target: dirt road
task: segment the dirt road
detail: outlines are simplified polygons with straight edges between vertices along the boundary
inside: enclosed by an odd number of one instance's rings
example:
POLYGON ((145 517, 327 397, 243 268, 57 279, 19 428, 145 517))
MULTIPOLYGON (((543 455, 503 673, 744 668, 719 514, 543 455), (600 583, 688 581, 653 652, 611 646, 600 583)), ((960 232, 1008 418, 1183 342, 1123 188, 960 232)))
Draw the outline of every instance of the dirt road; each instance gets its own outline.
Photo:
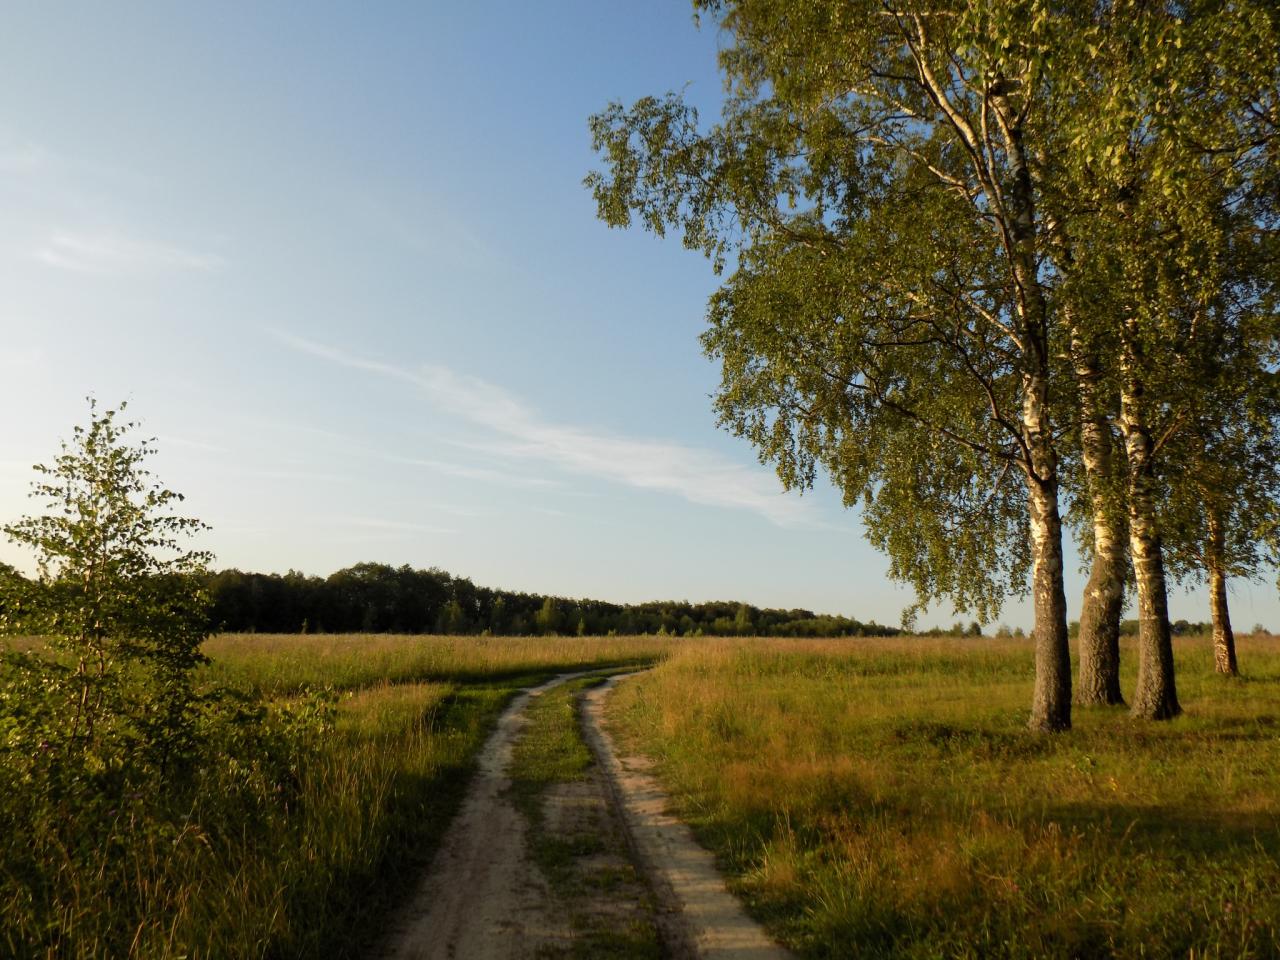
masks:
POLYGON ((536 836, 530 836, 530 821, 513 802, 510 773, 514 746, 525 730, 530 703, 583 674, 565 674, 518 696, 505 711, 483 749, 469 793, 413 899, 397 918, 383 946, 372 954, 379 960, 529 960, 552 957, 703 957, 718 960, 774 960, 790 956, 770 940, 726 890, 709 853, 697 846, 686 826, 665 812, 668 802, 640 758, 619 757, 601 724, 603 703, 614 681, 584 693, 581 734, 597 761, 584 777, 546 790, 536 836), (545 866, 546 849, 566 851, 551 880, 530 855, 532 843, 540 843, 545 866))

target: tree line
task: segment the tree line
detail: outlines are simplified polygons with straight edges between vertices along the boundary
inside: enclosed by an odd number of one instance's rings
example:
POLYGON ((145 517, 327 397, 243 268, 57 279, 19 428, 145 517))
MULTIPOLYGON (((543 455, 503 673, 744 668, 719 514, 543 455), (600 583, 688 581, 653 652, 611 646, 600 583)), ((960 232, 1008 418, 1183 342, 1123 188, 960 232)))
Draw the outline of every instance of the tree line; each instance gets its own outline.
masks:
POLYGON ((619 604, 587 599, 573 599, 481 587, 437 568, 423 569, 362 562, 322 578, 293 571, 283 574, 246 572, 232 569, 205 574, 204 584, 210 600, 210 625, 213 630, 240 632, 364 632, 516 635, 575 634, 585 635, 630 634, 817 637, 888 636, 901 632, 894 628, 841 616, 819 615, 804 609, 764 609, 740 602, 656 602, 619 604))
POLYGON ((989 621, 1009 596, 1032 593, 1037 668, 1029 726, 1042 732, 1069 729, 1073 704, 1121 704, 1118 637, 1127 588, 1138 607, 1136 717, 1165 720, 1179 713, 1167 602, 1170 581, 1198 579, 1209 585, 1217 670, 1232 675, 1238 670, 1228 607, 1227 578, 1259 575, 1276 564, 1280 542, 1280 10, 1273 1, 1147 0, 694 0, 695 15, 715 22, 726 94, 720 120, 707 126, 681 93, 611 104, 589 122, 603 166, 586 178, 605 223, 679 234, 727 277, 710 299, 702 347, 722 368, 715 404, 723 427, 751 442, 789 488, 807 488, 822 469, 862 513, 871 542, 889 556, 893 576, 914 586, 921 605, 945 598, 989 621), (1092 564, 1081 604, 1078 683, 1072 679, 1064 578, 1064 526, 1092 564))

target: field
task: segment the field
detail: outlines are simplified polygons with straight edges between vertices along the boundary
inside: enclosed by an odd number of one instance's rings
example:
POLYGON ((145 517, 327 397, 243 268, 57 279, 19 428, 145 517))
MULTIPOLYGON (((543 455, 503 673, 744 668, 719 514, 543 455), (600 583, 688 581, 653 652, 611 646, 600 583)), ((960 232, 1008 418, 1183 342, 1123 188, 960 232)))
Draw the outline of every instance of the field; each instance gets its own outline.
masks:
MULTIPOLYGON (((201 683, 255 693, 291 723, 322 717, 306 752, 289 755, 289 800, 255 794, 275 781, 239 764, 235 743, 175 827, 137 799, 100 813, 101 824, 70 834, 98 847, 67 850, 66 809, 45 810, 10 792, 0 813, 29 830, 0 838, 0 955, 24 957, 334 957, 364 955, 416 883, 462 797, 479 748, 515 691, 559 672, 657 664, 652 671, 621 682, 607 704, 609 722, 628 747, 653 756, 679 811, 717 856, 734 889, 772 933, 802 957, 1270 957, 1280 955, 1280 638, 1244 637, 1240 643, 1243 679, 1215 677, 1207 638, 1182 638, 1176 646, 1184 717, 1166 724, 1134 722, 1123 709, 1077 710, 1074 731, 1053 737, 1025 731, 1032 680, 1032 646, 1024 640, 902 638, 843 640, 222 635, 208 641, 201 683)), ((575 794, 594 772, 575 729, 573 698, 586 678, 539 700, 515 752, 513 799, 531 825, 530 856, 547 880, 552 901, 578 933, 573 955, 653 956, 658 949, 642 909, 623 931, 599 919, 612 889, 643 905, 640 882, 596 861, 617 836, 587 837, 580 823, 554 826, 542 811, 546 797, 575 794)), ((1126 648, 1127 686, 1133 682, 1134 652, 1126 648)))
POLYGON ((294 765, 295 795, 286 805, 255 796, 256 772, 229 762, 202 777, 209 785, 176 827, 154 818, 144 796, 100 813, 96 823, 69 829, 66 820, 84 811, 45 811, 13 789, 0 802, 0 814, 28 828, 0 838, 0 955, 20 957, 333 957, 362 955, 379 931, 388 907, 412 887, 463 794, 471 764, 496 715, 521 686, 565 670, 652 662, 671 645, 654 638, 613 639, 222 635, 209 640, 203 682, 259 692, 279 706, 313 703, 330 717, 312 752, 284 760, 294 765), (66 850, 68 834, 94 850, 66 850))
MULTIPOLYGON (((1033 736, 1024 729, 1033 679, 1030 643, 998 640, 718 641, 684 645, 653 672, 620 686, 609 709, 622 737, 653 756, 684 817, 720 858, 736 889, 773 933, 804 957, 1269 957, 1280 953, 1280 639, 1243 638, 1240 648, 1244 679, 1215 678, 1207 638, 1191 638, 1176 646, 1184 717, 1165 724, 1138 723, 1118 709, 1076 710, 1076 729, 1061 736, 1033 736)), ((1126 648, 1127 688, 1132 687, 1135 656, 1126 648)))

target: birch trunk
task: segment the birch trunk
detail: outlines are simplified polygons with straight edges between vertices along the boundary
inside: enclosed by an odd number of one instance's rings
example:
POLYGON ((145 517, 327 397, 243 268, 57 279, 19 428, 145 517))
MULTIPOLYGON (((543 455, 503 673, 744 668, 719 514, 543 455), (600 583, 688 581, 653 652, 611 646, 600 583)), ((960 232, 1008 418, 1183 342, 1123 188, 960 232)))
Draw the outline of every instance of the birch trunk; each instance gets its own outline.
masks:
POLYGON ((1209 548, 1206 555, 1209 578, 1214 656, 1216 672, 1231 676, 1238 676, 1238 669, 1234 636, 1230 620, 1226 587, 1225 556, 1225 535, 1220 520, 1211 513, 1209 519, 1209 548))
POLYGON ((1038 273, 1035 195, 1023 143, 1021 126, 1008 121, 1016 115, 1002 95, 994 98, 997 118, 1002 130, 1010 168, 1005 244, 1013 276, 1025 358, 1022 379, 1022 437, 1025 456, 1023 468, 1028 487, 1029 517, 1033 543, 1033 585, 1035 628, 1035 683, 1029 728, 1043 732, 1065 731, 1071 727, 1071 675, 1064 586, 1058 464, 1049 414, 1050 385, 1049 320, 1045 295, 1038 273))
POLYGON ((1131 335, 1122 350, 1121 424, 1124 433, 1128 465, 1129 541, 1137 592, 1139 618, 1138 677, 1132 712, 1137 717, 1155 720, 1172 718, 1181 712, 1176 692, 1171 635, 1167 606, 1167 589, 1161 542, 1156 521, 1152 487, 1154 474, 1153 446, 1143 401, 1143 390, 1136 345, 1131 335))
POLYGON ((1094 526, 1094 552, 1089 579, 1086 585, 1082 601, 1079 638, 1079 678, 1077 702, 1083 705, 1124 705, 1120 684, 1120 660, 1119 639, 1124 597, 1126 552, 1123 540, 1123 529, 1118 529, 1112 518, 1098 513, 1095 507, 1094 526))
POLYGON ((1031 478, 1028 482, 1030 518, 1033 543, 1033 585, 1035 620, 1035 681, 1030 728, 1042 732, 1057 732, 1069 729, 1071 724, 1071 674, 1066 619, 1061 526, 1055 476, 1051 484, 1031 478))
POLYGON ((1120 509, 1111 493, 1113 465, 1113 446, 1110 428, 1097 393, 1098 367, 1097 358, 1088 354, 1077 339, 1073 344, 1080 395, 1082 420, 1081 435, 1082 457, 1093 517, 1093 555, 1090 575, 1082 600, 1079 635, 1079 682, 1076 695, 1077 702, 1083 705, 1124 705, 1119 675, 1119 637, 1125 586, 1125 554, 1123 521, 1120 509))

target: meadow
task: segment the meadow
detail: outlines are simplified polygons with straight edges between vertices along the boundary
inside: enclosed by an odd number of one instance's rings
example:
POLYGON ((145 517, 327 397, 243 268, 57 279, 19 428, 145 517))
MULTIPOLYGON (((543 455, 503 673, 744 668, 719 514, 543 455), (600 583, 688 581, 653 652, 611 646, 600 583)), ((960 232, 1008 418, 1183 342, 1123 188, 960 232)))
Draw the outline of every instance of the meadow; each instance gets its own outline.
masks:
MULTIPOLYGON (((869 639, 852 641, 717 640, 685 645, 653 671, 619 686, 608 709, 611 723, 628 744, 654 757, 682 815, 717 854, 734 887, 769 930, 804 957, 1272 957, 1280 955, 1280 638, 1242 637, 1240 680, 1215 677, 1208 638, 1178 640, 1176 652, 1184 717, 1167 723, 1134 722, 1122 708, 1077 709, 1071 733, 1035 736, 1024 729, 1033 678, 1032 645, 1016 640, 869 639)), ((1126 689, 1132 689, 1136 653, 1124 648, 1126 689)))
MULTIPOLYGON (((279 741, 246 749, 234 742, 216 744, 217 760, 196 772, 188 808, 171 812, 139 794, 121 802, 48 805, 43 796, 25 796, 21 778, 7 785, 0 809, 6 828, 0 842, 0 955, 16 957, 344 957, 365 953, 380 931, 388 910, 411 890, 464 793, 471 765, 496 716, 519 688, 563 671, 651 663, 671 647, 657 638, 490 638, 399 636, 221 635, 204 645, 212 663, 201 669, 201 686, 242 691, 246 705, 263 702, 276 723, 242 728, 279 741)), ((39 649, 38 641, 11 644, 11 648, 39 649)))
MULTIPOLYGON (((1215 676, 1207 637, 1176 641, 1183 717, 1167 723, 1136 722, 1123 709, 1078 709, 1071 733, 1044 737, 1024 729, 1033 675, 1030 642, 985 638, 793 639, 527 638, 243 634, 212 637, 201 687, 236 691, 272 722, 242 728, 276 740, 248 749, 232 740, 215 744, 216 761, 196 773, 189 806, 175 813, 136 795, 98 807, 51 806, 12 783, 0 804, 0 818, 24 828, 0 830, 0 955, 20 957, 341 957, 363 955, 415 884, 462 798, 477 753, 502 708, 520 688, 560 672, 656 664, 653 670, 620 684, 608 704, 609 722, 628 745, 653 756, 681 814, 719 858, 732 886, 769 930, 804 957, 1267 957, 1280 955, 1280 638, 1241 637, 1242 678, 1215 676)), ((530 815, 549 783, 581 777, 588 762, 572 729, 571 695, 586 679, 544 699, 533 712, 532 732, 517 752, 517 796, 530 815)), ((581 896, 562 850, 548 842, 531 850, 561 896, 581 896)), ((656 948, 643 938, 611 945, 615 956, 648 955, 656 948)), ((1125 647, 1126 685, 1133 682, 1134 651, 1125 647)))

